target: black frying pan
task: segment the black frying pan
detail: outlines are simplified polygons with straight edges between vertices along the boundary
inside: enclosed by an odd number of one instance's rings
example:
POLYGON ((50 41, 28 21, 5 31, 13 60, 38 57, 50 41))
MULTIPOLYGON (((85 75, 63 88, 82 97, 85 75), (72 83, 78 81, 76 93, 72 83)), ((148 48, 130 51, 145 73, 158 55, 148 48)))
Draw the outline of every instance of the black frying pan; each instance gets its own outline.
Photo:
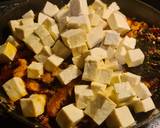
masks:
MULTIPOLYGON (((20 18, 23 14, 31 9, 36 13, 38 13, 44 7, 46 0, 14 0, 12 1, 0 3, 0 43, 3 43, 9 34, 10 32, 8 26, 8 21, 11 20, 20 18)), ((119 5, 121 7, 121 11, 126 15, 131 18, 136 18, 139 20, 144 21, 150 24, 154 24, 155 25, 160 26, 160 12, 148 5, 138 0, 102 0, 108 4, 114 1, 116 1, 119 5)), ((27 119, 13 111, 8 108, 5 103, 5 99, 1 99, 0 97, 0 104, 3 103, 1 106, 2 109, 12 117, 22 122, 30 127, 43 127, 34 119, 27 119)), ((138 119, 138 123, 136 127, 145 127, 146 124, 150 122, 154 119, 158 117, 160 114, 158 110, 154 111, 153 111, 148 114, 144 115, 146 116, 140 114, 137 118, 138 119)), ((61 7, 69 1, 67 0, 48 0, 61 7)), ((88 2, 89 4, 93 2, 92 0, 88 0, 88 2)), ((0 94, 1 96, 1 92, 0 94)))

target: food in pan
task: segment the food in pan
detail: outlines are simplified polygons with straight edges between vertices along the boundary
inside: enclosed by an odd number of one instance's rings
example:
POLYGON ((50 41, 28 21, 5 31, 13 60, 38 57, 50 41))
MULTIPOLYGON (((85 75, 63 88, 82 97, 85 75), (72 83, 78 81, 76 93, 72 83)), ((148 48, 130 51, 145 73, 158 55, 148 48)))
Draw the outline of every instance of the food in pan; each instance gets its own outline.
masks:
POLYGON ((158 82, 151 79, 153 74, 156 80, 159 76, 159 61, 155 58, 159 58, 159 52, 158 48, 159 44, 160 28, 150 28, 146 23, 127 18, 121 11, 116 1, 107 6, 106 4, 99 0, 95 0, 89 7, 86 0, 71 0, 69 3, 60 9, 54 4, 47 2, 41 13, 39 13, 37 18, 32 10, 25 13, 21 19, 14 20, 10 20, 10 26, 12 33, 4 43, 0 47, 0 61, 1 65, 0 76, 0 83, 7 96, 9 102, 16 107, 17 110, 20 105, 21 113, 24 117, 30 118, 32 117, 37 118, 44 127, 58 127, 62 128, 79 127, 92 127, 90 124, 95 124, 93 127, 101 127, 116 128, 121 127, 125 128, 135 126, 136 122, 134 115, 141 113, 146 113, 156 109, 152 96, 152 92, 150 90, 158 92, 158 88, 154 88, 158 82), (152 44, 143 44, 150 42, 152 44), (152 76, 147 78, 148 74, 152 76))

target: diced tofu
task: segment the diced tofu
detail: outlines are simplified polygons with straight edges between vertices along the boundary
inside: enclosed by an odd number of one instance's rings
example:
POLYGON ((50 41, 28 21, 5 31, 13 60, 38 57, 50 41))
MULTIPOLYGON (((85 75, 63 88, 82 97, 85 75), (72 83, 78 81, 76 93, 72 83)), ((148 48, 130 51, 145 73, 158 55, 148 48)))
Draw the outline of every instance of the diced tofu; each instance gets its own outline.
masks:
POLYGON ((0 63, 6 63, 10 61, 13 61, 15 56, 17 52, 17 48, 9 42, 8 42, 4 43, 4 44, 0 46, 0 56, 1 60, 0 58, 0 63))
POLYGON ((89 14, 88 9, 87 0, 71 0, 70 3, 70 8, 71 14, 72 16, 87 15, 89 14))
POLYGON ((34 19, 32 18, 24 18, 26 19, 21 19, 20 24, 23 25, 34 25, 34 19))
POLYGON ((110 59, 112 60, 106 59, 105 60, 105 65, 107 69, 112 69, 110 70, 117 71, 122 70, 122 67, 121 66, 116 59, 110 59))
POLYGON ((38 23, 41 24, 47 19, 51 21, 49 22, 52 22, 54 25, 55 21, 55 20, 50 17, 49 16, 44 14, 40 12, 38 15, 38 23))
POLYGON ((117 49, 117 50, 115 54, 115 56, 119 63, 122 65, 126 63, 126 57, 127 51, 125 47, 121 46, 117 49))
POLYGON ((110 84, 112 73, 113 71, 112 70, 107 68, 104 66, 100 66, 97 68, 97 72, 95 78, 96 76, 95 81, 96 82, 106 84, 110 84))
POLYGON ((58 56, 64 59, 66 59, 70 56, 71 52, 69 48, 65 46, 63 42, 61 40, 57 40, 55 44, 52 48, 52 52, 58 56), (63 50, 62 51, 62 49, 63 49, 63 50))
POLYGON ((15 32, 15 28, 20 26, 20 20, 10 20, 9 22, 11 30, 14 35, 15 32))
POLYGON ((43 64, 42 63, 38 63, 33 61, 28 67, 27 70, 27 77, 30 78, 34 79, 38 79, 42 76, 40 75, 43 75, 43 64))
POLYGON ((26 18, 33 18, 34 20, 35 15, 33 11, 31 10, 27 12, 21 17, 25 19, 26 18))
POLYGON ((53 72, 54 69, 61 65, 64 60, 64 59, 53 54, 52 56, 51 54, 51 56, 47 58, 46 63, 45 61, 44 66, 45 70, 50 71, 48 72, 53 72))
POLYGON ((119 83, 116 83, 113 85, 116 98, 117 101, 122 102, 127 100, 135 96, 136 95, 134 91, 129 83, 130 82, 123 82, 119 83))
POLYGON ((101 18, 103 16, 105 11, 107 8, 106 4, 104 3, 100 0, 95 0, 93 4, 91 6, 95 11, 95 13, 99 15, 101 18))
POLYGON ((76 103, 76 107, 78 107, 80 109, 85 109, 89 101, 93 99, 94 97, 93 91, 90 89, 89 90, 89 86, 85 85, 76 85, 75 87, 74 85, 74 90, 76 103))
POLYGON ((106 89, 107 85, 105 84, 100 83, 96 82, 91 82, 91 88, 93 91, 93 92, 97 94, 98 93, 102 91, 102 92, 106 89))
POLYGON ((106 20, 115 12, 116 12, 121 9, 120 8, 117 4, 118 3, 114 2, 110 4, 108 8, 107 8, 103 14, 102 18, 106 20))
POLYGON ((107 20, 109 25, 111 29, 116 31, 122 34, 122 35, 129 31, 130 29, 129 24, 128 26, 127 19, 125 17, 118 13, 114 12, 107 20))
POLYGON ((134 110, 136 113, 143 112, 148 112, 156 108, 155 107, 155 106, 153 101, 151 97, 148 98, 140 101, 138 101, 134 104, 133 105, 134 110))
POLYGON ((80 45, 71 49, 73 57, 79 56, 84 54, 88 52, 89 55, 89 51, 88 48, 86 44, 80 44, 80 45))
POLYGON ((41 63, 45 63, 45 61, 46 61, 48 57, 42 54, 36 54, 34 57, 35 60, 41 63))
POLYGON ((107 87, 104 91, 101 92, 105 97, 110 98, 114 96, 114 90, 113 86, 111 86, 107 87))
POLYGON ((120 72, 113 72, 112 75, 111 79, 110 84, 113 85, 116 83, 121 83, 122 81, 121 82, 121 77, 122 73, 120 72))
POLYGON ((17 47, 21 46, 20 45, 15 38, 11 35, 9 35, 6 41, 6 42, 10 42, 13 46, 17 47))
POLYGON ((39 53, 46 56, 51 56, 52 54, 51 48, 48 46, 43 46, 43 48, 41 52, 39 53))
POLYGON ((83 73, 77 68, 78 67, 74 65, 70 65, 69 67, 63 70, 59 73, 58 78, 60 81, 62 83, 66 85, 67 84, 70 82, 75 79, 83 73))
POLYGON ((122 82, 128 82, 133 86, 134 85, 138 85, 139 84, 141 80, 141 76, 128 72, 124 73, 122 73, 121 78, 122 82))
POLYGON ((46 102, 46 95, 40 94, 33 94, 28 98, 23 98, 20 100, 20 104, 22 111, 23 115, 26 117, 37 117, 42 114, 44 113, 46 102))
POLYGON ((25 44, 36 54, 39 54, 43 48, 43 46, 40 40, 41 39, 36 36, 37 35, 32 34, 30 35, 26 38, 24 40, 25 44))
POLYGON ((109 57, 108 56, 106 50, 103 50, 105 49, 98 47, 100 48, 97 47, 90 50, 90 55, 93 57, 98 59, 99 60, 105 59, 109 57))
POLYGON ((108 59, 113 59, 115 56, 116 52, 116 48, 111 46, 110 46, 106 49, 107 53, 108 59))
POLYGON ((130 67, 135 67, 140 65, 143 64, 145 57, 145 56, 141 50, 141 49, 138 48, 133 50, 128 50, 126 57, 126 62, 129 68, 130 67))
POLYGON ((91 30, 87 35, 87 44, 89 48, 93 48, 94 47, 102 41, 104 36, 102 27, 94 27, 96 28, 92 28, 91 30))
POLYGON ((83 111, 74 106, 73 104, 70 104, 66 106, 61 109, 58 114, 56 118, 56 120, 58 124, 61 128, 68 128, 75 127, 81 120, 84 116, 84 115, 83 111))
POLYGON ((122 106, 124 107, 116 108, 107 119, 106 121, 106 125, 110 128, 126 128, 133 127, 136 123, 128 107, 126 106, 122 106))
POLYGON ((98 26, 103 28, 104 30, 107 26, 107 22, 103 20, 100 16, 94 13, 93 13, 89 15, 90 23, 92 27, 97 27, 98 26))
POLYGON ((120 34, 117 32, 113 30, 107 30, 106 33, 104 43, 104 45, 109 45, 118 46, 121 40, 120 34))
POLYGON ((136 45, 136 39, 132 37, 125 36, 123 40, 121 42, 122 47, 123 46, 127 49, 134 49, 136 45))
POLYGON ((54 17, 56 15, 59 10, 59 7, 58 9, 57 5, 52 4, 51 2, 47 1, 42 11, 43 13, 51 17, 54 17))
POLYGON ((64 41, 65 45, 72 49, 73 48, 78 46, 81 45, 85 44, 86 40, 86 32, 85 34, 84 30, 80 29, 71 29, 61 34, 62 40, 64 41))
POLYGON ((141 82, 140 84, 133 86, 133 88, 137 96, 141 99, 142 99, 142 100, 152 96, 151 92, 150 91, 147 86, 143 83, 141 82))
POLYGON ((12 101, 16 101, 23 97, 27 95, 27 92, 25 88, 25 85, 22 79, 18 77, 13 77, 13 78, 9 80, 1 86, 3 86, 3 88, 8 96, 12 101))
POLYGON ((87 115, 95 121, 98 125, 102 124, 102 123, 111 113, 115 108, 116 106, 117 105, 113 102, 108 98, 107 98, 104 96, 100 94, 97 94, 94 100, 90 101, 87 106, 84 112, 85 112, 86 116, 87 115))
POLYGON ((90 21, 88 15, 82 15, 78 16, 66 17, 66 20, 67 28, 74 28, 72 29, 76 28, 80 28, 86 31, 87 32, 89 32, 91 28, 90 21))

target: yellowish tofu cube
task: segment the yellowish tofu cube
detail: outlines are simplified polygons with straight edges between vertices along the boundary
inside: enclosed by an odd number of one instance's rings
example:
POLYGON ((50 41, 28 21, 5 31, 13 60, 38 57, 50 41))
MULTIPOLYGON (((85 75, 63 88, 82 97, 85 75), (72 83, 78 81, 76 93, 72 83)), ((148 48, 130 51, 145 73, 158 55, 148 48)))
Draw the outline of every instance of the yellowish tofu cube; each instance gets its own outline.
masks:
POLYGON ((34 23, 34 19, 32 18, 24 18, 26 19, 21 19, 20 24, 23 25, 33 25, 34 23))
POLYGON ((84 116, 84 115, 83 111, 74 106, 73 104, 70 104, 66 106, 61 109, 58 114, 56 118, 56 120, 58 124, 61 128, 68 128, 75 127, 81 120, 84 116))
POLYGON ((43 13, 40 12, 38 15, 38 23, 41 24, 47 19, 51 21, 53 25, 55 22, 55 20, 47 15, 43 13))
POLYGON ((128 107, 126 106, 122 106, 124 107, 116 108, 107 119, 106 121, 106 125, 110 128, 126 128, 133 127, 136 123, 128 107))
POLYGON ((10 99, 11 100, 15 102, 16 101, 27 95, 27 92, 25 88, 25 84, 23 80, 21 78, 17 77, 13 77, 13 78, 9 80, 5 83, 2 85, 4 86, 2 86, 6 93, 10 99))
POLYGON ((22 18, 25 18, 23 19, 28 18, 33 18, 34 20, 35 15, 33 11, 34 10, 29 10, 29 11, 24 14, 23 14, 22 18))
POLYGON ((11 35, 9 35, 6 41, 6 42, 10 42, 12 45, 16 47, 16 48, 20 46, 20 45, 15 38, 11 35))
POLYGON ((35 62, 33 61, 27 68, 27 77, 30 78, 34 79, 38 79, 42 76, 40 75, 43 75, 43 71, 44 73, 43 68, 43 64, 41 63, 35 62))
POLYGON ((20 26, 20 20, 10 20, 9 23, 11 30, 14 35, 15 32, 15 28, 20 26))
POLYGON ((121 65, 124 65, 126 62, 127 49, 123 46, 119 46, 121 47, 118 47, 117 52, 116 50, 115 56, 118 61, 121 65))
POLYGON ((100 93, 98 92, 102 92, 106 89, 107 85, 105 84, 100 83, 96 82, 91 82, 91 88, 95 94, 100 93))
POLYGON ((116 83, 121 83, 122 82, 121 77, 122 73, 117 71, 118 72, 113 72, 111 78, 110 84, 113 85, 116 83))
POLYGON ((25 117, 37 117, 42 114, 43 114, 45 110, 46 100, 46 95, 40 94, 33 94, 28 98, 23 98, 20 100, 20 104, 22 112, 25 117))

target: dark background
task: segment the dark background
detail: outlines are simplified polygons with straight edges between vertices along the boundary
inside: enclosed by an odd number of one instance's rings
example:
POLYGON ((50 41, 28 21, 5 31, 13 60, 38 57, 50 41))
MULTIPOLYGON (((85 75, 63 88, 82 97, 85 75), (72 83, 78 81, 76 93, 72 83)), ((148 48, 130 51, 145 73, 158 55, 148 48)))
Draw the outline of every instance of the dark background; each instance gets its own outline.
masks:
MULTIPOLYGON (((0 128, 28 128, 30 127, 25 126, 21 123, 16 121, 17 120, 10 118, 12 117, 8 117, 6 114, 5 116, 3 115, 4 116, 0 115, 0 128)), ((160 10, 160 0, 141 0, 156 8, 160 10)), ((6 0, 0 0, 0 3, 4 1, 6 0)), ((128 1, 129 3, 129 0, 128 1)))

